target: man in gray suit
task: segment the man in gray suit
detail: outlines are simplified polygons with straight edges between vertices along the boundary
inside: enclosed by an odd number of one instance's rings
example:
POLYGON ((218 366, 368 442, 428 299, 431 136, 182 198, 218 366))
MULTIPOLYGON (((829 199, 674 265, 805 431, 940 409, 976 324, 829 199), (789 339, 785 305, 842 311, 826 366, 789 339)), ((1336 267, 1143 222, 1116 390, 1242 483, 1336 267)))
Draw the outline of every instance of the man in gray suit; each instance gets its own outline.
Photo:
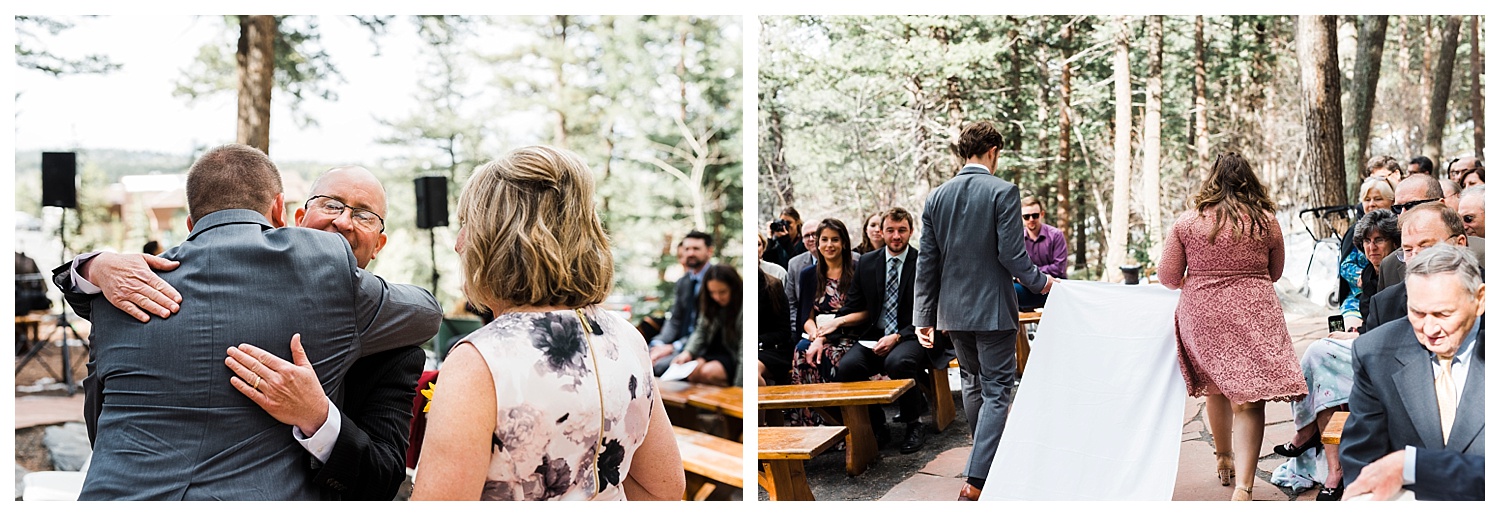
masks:
POLYGON ((1375 499, 1388 499, 1402 486, 1422 500, 1484 500, 1485 383, 1484 332, 1485 291, 1480 265, 1470 252, 1449 244, 1439 244, 1409 259, 1406 281, 1408 317, 1376 327, 1356 340, 1353 347, 1354 380, 1349 400, 1350 415, 1341 438, 1340 459, 1347 487, 1345 498, 1371 493, 1375 499))
MULTIPOLYGON (((231 370, 224 366, 224 349, 245 342, 289 360, 292 335, 300 333, 309 359, 330 399, 341 401, 344 375, 358 357, 404 346, 434 335, 440 315, 435 299, 419 287, 389 284, 360 270, 346 239, 334 233, 286 227, 279 174, 265 154, 244 145, 229 145, 208 151, 188 172, 189 238, 162 257, 181 264, 160 276, 180 293, 184 302, 175 316, 143 322, 97 297, 88 308, 94 325, 93 356, 102 399, 93 461, 80 498, 87 500, 120 499, 318 499, 321 491, 309 479, 313 473, 290 431, 230 385, 231 370)), ((251 388, 261 387, 258 375, 251 388)))
POLYGON ((922 214, 923 234, 920 240, 913 321, 922 345, 932 347, 934 327, 951 337, 963 373, 973 380, 963 384, 965 410, 975 442, 966 467, 967 482, 960 493, 959 500, 978 500, 1004 428, 1016 374, 1015 333, 1018 328, 1018 303, 1012 279, 1034 293, 1048 294, 1054 279, 1039 272, 1026 253, 1022 241, 1019 195, 1016 185, 992 175, 997 164, 1002 137, 990 121, 971 123, 963 129, 957 150, 968 161, 956 176, 930 193, 922 214))

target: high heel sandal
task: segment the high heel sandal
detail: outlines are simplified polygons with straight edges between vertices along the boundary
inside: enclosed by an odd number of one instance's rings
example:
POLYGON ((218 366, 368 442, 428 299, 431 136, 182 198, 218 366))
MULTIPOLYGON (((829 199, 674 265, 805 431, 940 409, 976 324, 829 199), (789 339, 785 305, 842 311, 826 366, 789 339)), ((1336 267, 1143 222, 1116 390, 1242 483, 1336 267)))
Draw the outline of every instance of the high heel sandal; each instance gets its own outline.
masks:
POLYGON ((1234 476, 1233 463, 1233 453, 1223 454, 1216 452, 1214 454, 1217 460, 1217 473, 1222 486, 1229 486, 1234 476))
POLYGON ((1281 456, 1292 458, 1298 457, 1302 455, 1309 449, 1320 443, 1320 439, 1309 439, 1308 441, 1299 446, 1292 447, 1290 442, 1273 446, 1273 452, 1281 456))
POLYGON ((1235 486, 1231 501, 1251 501, 1253 500, 1251 488, 1235 486))

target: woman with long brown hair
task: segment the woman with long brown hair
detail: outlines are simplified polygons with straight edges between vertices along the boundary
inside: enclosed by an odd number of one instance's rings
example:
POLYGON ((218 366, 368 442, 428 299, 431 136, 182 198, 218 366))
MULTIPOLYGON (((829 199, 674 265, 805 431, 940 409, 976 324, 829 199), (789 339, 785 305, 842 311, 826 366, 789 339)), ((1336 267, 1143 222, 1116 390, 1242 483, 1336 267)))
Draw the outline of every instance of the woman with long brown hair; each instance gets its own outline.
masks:
POLYGON ((1179 359, 1190 396, 1206 396, 1210 429, 1213 435, 1219 480, 1226 487, 1237 477, 1231 500, 1250 500, 1265 425, 1264 404, 1268 401, 1294 401, 1308 394, 1272 283, 1281 277, 1284 261, 1284 244, 1272 203, 1246 159, 1232 152, 1219 155, 1193 201, 1194 208, 1177 219, 1168 235, 1158 271, 1163 286, 1182 291, 1176 312, 1179 359))

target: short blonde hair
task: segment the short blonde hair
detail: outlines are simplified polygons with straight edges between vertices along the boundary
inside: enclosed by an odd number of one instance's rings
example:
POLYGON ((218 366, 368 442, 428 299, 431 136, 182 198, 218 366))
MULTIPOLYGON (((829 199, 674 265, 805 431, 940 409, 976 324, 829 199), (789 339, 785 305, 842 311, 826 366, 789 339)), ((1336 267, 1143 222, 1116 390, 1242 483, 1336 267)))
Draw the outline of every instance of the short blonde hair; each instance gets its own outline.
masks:
POLYGON ((1372 178, 1366 179, 1360 186, 1358 200, 1362 201, 1368 194, 1372 190, 1376 190, 1388 200, 1394 200, 1394 196, 1393 189, 1388 180, 1380 178, 1372 178))
POLYGON ((613 259, 610 243, 595 210, 592 172, 579 156, 570 151, 548 146, 531 146, 515 150, 476 169, 461 194, 457 211, 465 242, 460 254, 467 296, 476 303, 492 307, 500 300, 514 306, 563 306, 575 308, 602 302, 613 286, 613 259))

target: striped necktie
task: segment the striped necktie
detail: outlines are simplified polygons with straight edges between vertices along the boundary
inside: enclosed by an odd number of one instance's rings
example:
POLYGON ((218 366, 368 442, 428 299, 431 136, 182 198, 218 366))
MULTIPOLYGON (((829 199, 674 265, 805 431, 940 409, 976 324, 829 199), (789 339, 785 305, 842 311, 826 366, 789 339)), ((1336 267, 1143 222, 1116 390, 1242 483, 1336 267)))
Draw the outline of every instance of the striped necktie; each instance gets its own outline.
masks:
POLYGON ((900 282, 899 271, 900 261, 893 257, 888 258, 889 264, 886 281, 886 285, 882 315, 882 325, 887 336, 896 333, 898 297, 900 282))

